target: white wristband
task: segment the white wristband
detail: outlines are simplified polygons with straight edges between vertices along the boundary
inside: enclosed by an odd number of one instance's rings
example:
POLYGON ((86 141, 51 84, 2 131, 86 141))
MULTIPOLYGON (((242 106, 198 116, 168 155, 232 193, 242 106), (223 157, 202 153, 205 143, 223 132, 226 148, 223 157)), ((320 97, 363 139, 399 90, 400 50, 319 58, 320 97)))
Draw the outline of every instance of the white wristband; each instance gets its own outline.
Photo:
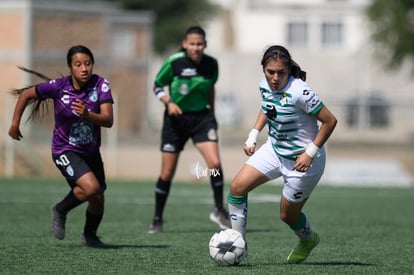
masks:
POLYGON ((154 92, 157 98, 160 99, 162 97, 167 95, 163 88, 161 87, 156 87, 154 90, 154 92))
POLYGON ((255 143, 256 144, 257 139, 259 132, 260 131, 254 128, 250 131, 250 132, 246 141, 245 144, 248 148, 252 147, 255 143))
POLYGON ((311 157, 314 158, 318 152, 320 148, 317 146, 312 142, 312 143, 307 144, 305 148, 305 152, 311 157))
POLYGON ((167 95, 163 90, 162 92, 160 92, 157 94, 156 95, 158 99, 159 99, 164 96, 168 96, 167 95))

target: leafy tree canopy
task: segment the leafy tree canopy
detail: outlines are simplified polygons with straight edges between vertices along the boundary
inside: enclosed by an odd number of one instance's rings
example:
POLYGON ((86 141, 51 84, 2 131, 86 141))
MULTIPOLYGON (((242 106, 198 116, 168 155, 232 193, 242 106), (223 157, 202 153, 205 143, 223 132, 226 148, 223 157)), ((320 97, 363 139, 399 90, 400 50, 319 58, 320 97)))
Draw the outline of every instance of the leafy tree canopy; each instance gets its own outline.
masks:
POLYGON ((373 39, 377 44, 378 51, 390 67, 393 68, 401 66, 404 60, 408 60, 413 66, 414 62, 414 0, 373 0, 372 4, 367 11, 368 16, 373 26, 373 39))
POLYGON ((153 11, 155 16, 154 29, 154 39, 153 43, 155 51, 160 54, 164 54, 165 52, 175 48, 178 50, 181 44, 185 30, 192 25, 201 25, 218 10, 216 6, 207 0, 132 0, 106 0, 120 4, 122 8, 130 10, 149 10, 153 11))

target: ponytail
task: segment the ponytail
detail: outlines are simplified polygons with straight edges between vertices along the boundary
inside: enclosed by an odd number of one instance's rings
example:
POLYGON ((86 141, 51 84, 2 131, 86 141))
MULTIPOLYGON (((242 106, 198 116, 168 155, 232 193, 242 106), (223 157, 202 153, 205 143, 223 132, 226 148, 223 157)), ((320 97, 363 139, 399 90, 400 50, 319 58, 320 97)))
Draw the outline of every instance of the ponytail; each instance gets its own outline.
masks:
POLYGON ((291 60, 291 75, 292 75, 296 78, 298 78, 304 81, 306 81, 306 71, 301 70, 300 66, 293 60, 291 60))
MULTIPOLYGON (((39 120, 46 115, 47 115, 51 101, 52 100, 46 99, 48 100, 43 100, 39 98, 35 98, 37 99, 32 99, 28 101, 28 104, 31 105, 32 109, 27 121, 32 120, 39 120)), ((50 81, 51 79, 43 74, 33 70, 26 68, 22 66, 18 66, 18 70, 19 69, 25 72, 32 74, 45 81, 50 81)), ((36 86, 38 84, 34 84, 23 88, 19 88, 13 89, 9 93, 13 95, 16 96, 22 95, 21 94, 28 89, 36 86)))

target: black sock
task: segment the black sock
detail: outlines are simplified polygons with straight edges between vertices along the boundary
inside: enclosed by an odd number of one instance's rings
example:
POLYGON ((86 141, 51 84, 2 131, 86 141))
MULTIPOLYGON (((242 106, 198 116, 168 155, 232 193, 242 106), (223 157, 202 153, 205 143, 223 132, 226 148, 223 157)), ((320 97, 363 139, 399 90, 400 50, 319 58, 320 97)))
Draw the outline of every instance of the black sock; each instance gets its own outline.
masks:
POLYGON ((154 219, 163 221, 162 220, 163 213, 165 206, 169 193, 171 185, 171 181, 164 181, 159 178, 156 184, 155 195, 155 204, 156 202, 155 209, 155 214, 154 219))
POLYGON ((72 189, 63 200, 57 204, 56 209, 60 212, 66 214, 71 210, 76 207, 80 205, 83 201, 81 201, 78 199, 76 197, 73 193, 72 189))
POLYGON ((224 187, 223 180, 223 173, 221 168, 217 169, 213 169, 211 170, 210 179, 210 183, 213 191, 213 195, 215 206, 218 210, 223 208, 223 185, 224 187))
POLYGON ((84 235, 87 236, 96 236, 97 230, 102 220, 103 216, 103 214, 99 215, 93 214, 88 211, 86 211, 86 220, 84 228, 84 235))

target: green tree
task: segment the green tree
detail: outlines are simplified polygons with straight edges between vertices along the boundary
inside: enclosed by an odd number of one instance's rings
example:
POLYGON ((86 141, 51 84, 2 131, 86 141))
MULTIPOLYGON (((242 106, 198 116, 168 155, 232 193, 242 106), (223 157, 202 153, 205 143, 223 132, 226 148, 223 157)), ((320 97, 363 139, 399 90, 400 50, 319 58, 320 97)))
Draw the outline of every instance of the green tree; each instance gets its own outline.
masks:
POLYGON ((154 49, 157 53, 162 54, 173 49, 179 49, 183 36, 185 30, 192 25, 203 25, 207 20, 213 16, 218 9, 219 8, 207 0, 151 0, 106 0, 120 4, 122 8, 130 10, 149 10, 153 11, 155 16, 153 41, 154 49))
POLYGON ((376 43, 378 52, 390 68, 396 68, 401 66, 404 61, 409 61, 412 66, 414 63, 414 0, 373 0, 367 11, 368 16, 373 27, 372 38, 376 43))

